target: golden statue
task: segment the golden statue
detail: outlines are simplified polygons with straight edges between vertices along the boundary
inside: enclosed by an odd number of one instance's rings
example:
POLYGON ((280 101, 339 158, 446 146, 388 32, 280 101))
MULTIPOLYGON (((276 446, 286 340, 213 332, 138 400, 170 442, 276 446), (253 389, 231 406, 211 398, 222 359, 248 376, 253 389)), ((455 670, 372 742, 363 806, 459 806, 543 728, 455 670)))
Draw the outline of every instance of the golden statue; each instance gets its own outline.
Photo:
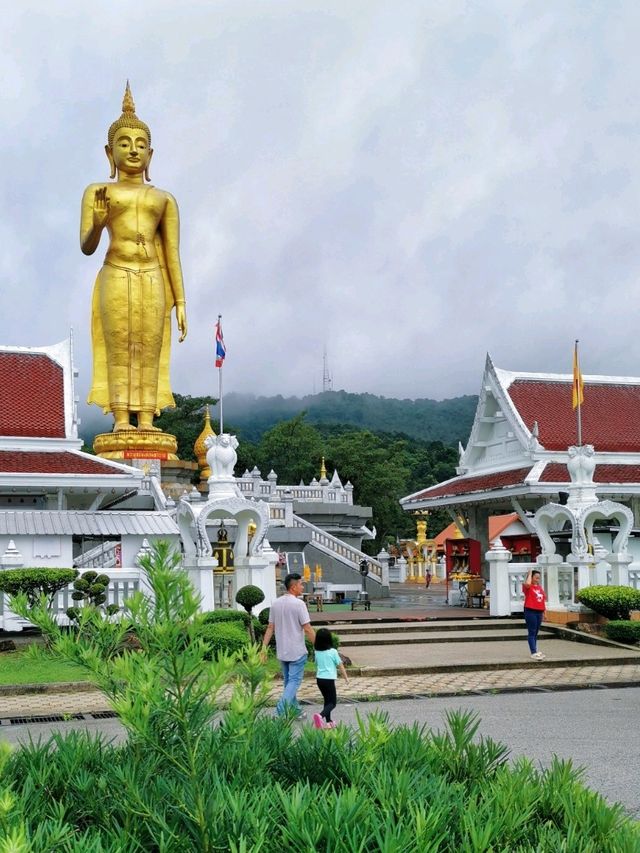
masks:
POLYGON ((166 406, 175 406, 169 383, 171 312, 175 304, 180 341, 186 337, 187 329, 184 289, 179 254, 179 216, 177 204, 172 195, 149 184, 149 167, 153 152, 149 127, 136 116, 134 101, 127 81, 121 115, 109 128, 106 152, 111 168, 112 183, 93 183, 86 188, 82 201, 80 238, 83 254, 90 255, 96 251, 105 226, 110 237, 104 263, 96 279, 92 303, 93 378, 88 400, 114 415, 114 432, 136 430, 130 422, 131 413, 136 413, 138 431, 157 431, 152 419, 166 406))

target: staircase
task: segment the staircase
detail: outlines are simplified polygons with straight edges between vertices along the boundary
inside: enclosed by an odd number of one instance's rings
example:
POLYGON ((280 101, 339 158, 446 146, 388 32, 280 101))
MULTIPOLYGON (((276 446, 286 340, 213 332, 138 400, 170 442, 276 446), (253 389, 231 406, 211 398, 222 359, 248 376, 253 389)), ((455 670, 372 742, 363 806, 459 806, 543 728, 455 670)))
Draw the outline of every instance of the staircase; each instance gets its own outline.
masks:
POLYGON ((359 568, 361 560, 365 559, 369 566, 369 574, 366 578, 382 586, 382 565, 377 559, 350 545, 338 538, 294 514, 293 519, 293 527, 308 529, 311 533, 310 544, 323 554, 331 557, 337 561, 344 567, 353 571, 359 583, 361 579, 359 568))
POLYGON ((116 549, 120 544, 119 540, 118 541, 104 542, 97 546, 80 554, 73 562, 73 567, 82 570, 97 568, 104 569, 116 567, 116 549))
MULTIPOLYGON (((416 621, 378 614, 370 620, 361 618, 348 621, 350 614, 345 613, 345 622, 330 624, 330 629, 340 637, 340 652, 349 657, 362 674, 374 675, 411 674, 458 671, 572 667, 600 667, 640 662, 640 649, 627 648, 596 637, 553 625, 543 625, 539 634, 539 650, 547 656, 543 662, 531 661, 527 640, 527 631, 523 618, 458 617, 432 618, 416 615, 416 621)), ((314 626, 320 624, 321 618, 313 620, 314 626)))

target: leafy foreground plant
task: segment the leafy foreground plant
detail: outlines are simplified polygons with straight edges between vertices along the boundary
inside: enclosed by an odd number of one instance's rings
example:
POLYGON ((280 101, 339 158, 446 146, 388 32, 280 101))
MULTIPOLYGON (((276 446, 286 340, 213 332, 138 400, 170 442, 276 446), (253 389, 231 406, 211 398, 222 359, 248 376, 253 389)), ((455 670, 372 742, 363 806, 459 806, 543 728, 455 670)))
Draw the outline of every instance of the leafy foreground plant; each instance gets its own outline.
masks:
POLYGON ((145 565, 155 603, 136 596, 129 604, 128 619, 116 622, 92 613, 90 624, 81 625, 77 639, 63 636, 42 607, 28 617, 50 632, 55 650, 83 664, 114 703, 129 734, 126 744, 117 747, 83 733, 62 734, 15 751, 0 770, 0 853, 55 850, 64 853, 208 853, 221 850, 242 853, 278 850, 305 853, 472 851, 579 851, 583 853, 625 853, 640 849, 640 832, 621 810, 584 788, 571 764, 556 761, 548 771, 537 771, 528 760, 508 765, 506 747, 478 736, 479 721, 470 714, 450 713, 445 732, 433 734, 418 726, 391 728, 385 715, 375 714, 359 721, 355 731, 343 726, 329 732, 295 725, 260 714, 267 688, 265 669, 255 648, 241 658, 227 656, 208 663, 203 643, 195 635, 197 600, 174 555, 161 545, 145 565), (112 654, 123 634, 133 627, 142 651, 112 654), (222 686, 232 679, 233 690, 226 712, 217 714, 222 686))

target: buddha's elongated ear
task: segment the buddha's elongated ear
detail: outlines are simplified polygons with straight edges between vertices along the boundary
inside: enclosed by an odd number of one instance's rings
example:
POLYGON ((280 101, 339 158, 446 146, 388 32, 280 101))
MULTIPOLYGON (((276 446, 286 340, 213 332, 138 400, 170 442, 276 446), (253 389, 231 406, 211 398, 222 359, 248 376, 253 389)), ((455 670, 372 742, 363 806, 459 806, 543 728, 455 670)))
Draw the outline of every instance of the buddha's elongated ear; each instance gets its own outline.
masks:
POLYGON ((110 146, 105 144, 105 150, 110 166, 110 178, 113 179, 116 177, 116 167, 115 163, 110 146))
POLYGON ((149 168, 151 160, 153 153, 153 149, 149 148, 149 158, 146 166, 144 172, 144 176, 147 182, 150 182, 150 172, 149 168))

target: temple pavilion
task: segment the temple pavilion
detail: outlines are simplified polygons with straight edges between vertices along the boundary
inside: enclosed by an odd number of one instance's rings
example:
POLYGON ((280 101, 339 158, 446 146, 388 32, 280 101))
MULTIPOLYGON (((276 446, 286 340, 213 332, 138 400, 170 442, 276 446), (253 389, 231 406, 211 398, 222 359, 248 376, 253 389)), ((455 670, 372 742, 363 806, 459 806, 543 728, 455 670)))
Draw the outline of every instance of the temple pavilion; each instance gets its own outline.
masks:
MULTIPOLYGON (((570 479, 566 464, 569 458, 569 448, 577 443, 576 415, 572 407, 572 375, 515 372, 498 368, 487 358, 475 418, 466 448, 460 445, 456 477, 402 498, 401 505, 410 512, 446 507, 464 539, 475 545, 475 551, 482 559, 489 546, 488 518, 499 514, 514 512, 533 537, 531 515, 544 503, 563 500, 570 479)), ((594 478, 599 498, 622 502, 633 510, 636 527, 640 527, 640 377, 584 376, 584 402, 582 408, 582 444, 593 446, 596 463, 594 478)))

